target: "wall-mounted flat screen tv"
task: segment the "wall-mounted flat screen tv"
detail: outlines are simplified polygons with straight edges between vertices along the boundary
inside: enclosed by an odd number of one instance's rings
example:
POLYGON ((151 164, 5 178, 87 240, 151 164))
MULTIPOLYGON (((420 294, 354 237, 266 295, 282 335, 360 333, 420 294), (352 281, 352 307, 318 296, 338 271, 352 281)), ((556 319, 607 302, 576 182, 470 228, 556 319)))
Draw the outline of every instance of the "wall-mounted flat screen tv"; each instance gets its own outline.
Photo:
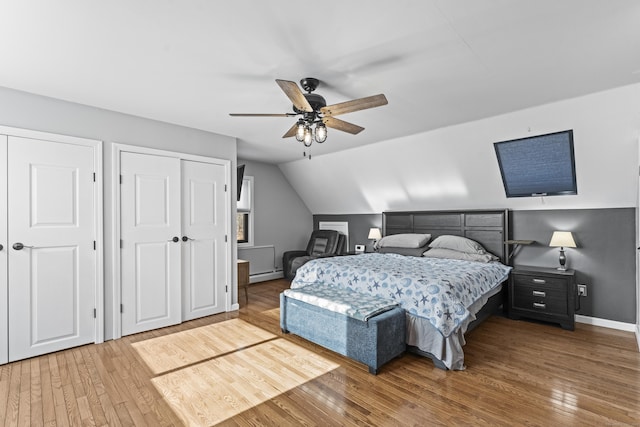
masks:
POLYGON ((245 166, 244 164, 242 165, 238 165, 237 168, 237 201, 240 201, 243 181, 244 175, 245 166))
POLYGON ((507 198, 518 197, 527 197, 561 195, 577 195, 577 188, 572 130, 493 143, 495 150, 507 198))

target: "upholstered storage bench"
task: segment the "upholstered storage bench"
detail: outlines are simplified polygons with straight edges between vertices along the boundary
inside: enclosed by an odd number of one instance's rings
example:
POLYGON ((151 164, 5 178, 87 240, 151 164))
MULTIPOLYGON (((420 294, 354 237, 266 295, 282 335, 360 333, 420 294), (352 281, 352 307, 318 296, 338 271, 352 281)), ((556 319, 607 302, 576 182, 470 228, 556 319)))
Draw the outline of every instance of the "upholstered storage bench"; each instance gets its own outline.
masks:
POLYGON ((285 290, 280 296, 280 322, 282 331, 286 333, 290 332, 326 348, 367 365, 370 373, 376 374, 381 366, 405 351, 405 311, 387 300, 375 301, 375 297, 346 289, 335 288, 322 285, 310 285, 301 288, 285 290))

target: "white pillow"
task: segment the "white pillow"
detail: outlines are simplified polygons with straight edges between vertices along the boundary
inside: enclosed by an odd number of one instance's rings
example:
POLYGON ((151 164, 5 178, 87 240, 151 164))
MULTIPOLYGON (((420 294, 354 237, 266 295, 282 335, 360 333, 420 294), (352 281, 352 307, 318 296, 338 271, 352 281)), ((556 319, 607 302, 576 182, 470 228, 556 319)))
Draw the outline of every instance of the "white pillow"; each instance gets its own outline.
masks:
POLYGON ((440 248, 432 248, 425 252, 422 256, 424 257, 453 259, 470 261, 485 262, 495 261, 499 258, 489 253, 482 254, 463 252, 458 251, 450 249, 440 248))
POLYGON ((456 250, 456 251, 469 253, 484 254, 486 253, 485 249, 478 242, 464 237, 451 235, 442 235, 433 240, 429 245, 430 248, 440 248, 456 250))
POLYGON ((399 234, 389 235, 384 237, 377 242, 377 247, 381 248, 384 247, 407 248, 420 248, 426 245, 431 238, 431 234, 421 234, 412 233, 408 234, 399 234))

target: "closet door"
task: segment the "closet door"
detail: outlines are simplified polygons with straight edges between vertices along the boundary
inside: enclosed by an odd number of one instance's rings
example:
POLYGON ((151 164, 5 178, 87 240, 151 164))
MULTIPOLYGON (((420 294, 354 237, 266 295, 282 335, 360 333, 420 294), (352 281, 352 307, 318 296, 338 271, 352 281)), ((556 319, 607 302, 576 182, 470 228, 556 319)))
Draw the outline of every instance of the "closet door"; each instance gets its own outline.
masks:
POLYGON ((8 221, 10 225, 8 234, 9 270, 8 282, 9 360, 17 360, 88 343, 95 341, 95 321, 94 316, 96 284, 95 230, 94 149, 88 146, 52 142, 28 138, 8 136, 8 221))
POLYGON ((227 213, 225 207, 225 166, 216 164, 182 160, 182 217, 183 261, 182 270, 183 306, 182 319, 187 320, 214 314, 224 311, 226 294, 225 287, 227 265, 225 235, 225 226, 227 219, 227 213))
POLYGON ((122 335, 127 335, 180 323, 181 319, 181 239, 180 160, 175 158, 127 152, 121 152, 121 233, 122 237, 121 262, 122 335))
POLYGON ((0 250, 0 295, 3 295, 0 299, 0 364, 8 363, 8 307, 7 300, 8 296, 7 279, 8 269, 7 226, 7 135, 0 135, 0 172, 0 205, 0 244, 2 247, 0 250))

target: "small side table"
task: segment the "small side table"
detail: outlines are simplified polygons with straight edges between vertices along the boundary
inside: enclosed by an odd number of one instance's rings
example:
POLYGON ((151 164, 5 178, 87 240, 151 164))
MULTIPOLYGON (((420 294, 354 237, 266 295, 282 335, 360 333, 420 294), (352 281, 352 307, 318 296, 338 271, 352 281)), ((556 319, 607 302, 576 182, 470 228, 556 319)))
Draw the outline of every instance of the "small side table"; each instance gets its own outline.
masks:
POLYGON ((575 320, 575 309, 576 287, 575 271, 570 269, 563 271, 553 268, 517 266, 512 270, 509 285, 509 318, 516 319, 522 317, 551 322, 559 323, 563 329, 574 330, 575 320))
POLYGON ((247 288, 250 282, 249 275, 249 269, 250 265, 249 261, 245 260, 237 259, 238 289, 244 288, 246 305, 248 303, 248 293, 247 288))

